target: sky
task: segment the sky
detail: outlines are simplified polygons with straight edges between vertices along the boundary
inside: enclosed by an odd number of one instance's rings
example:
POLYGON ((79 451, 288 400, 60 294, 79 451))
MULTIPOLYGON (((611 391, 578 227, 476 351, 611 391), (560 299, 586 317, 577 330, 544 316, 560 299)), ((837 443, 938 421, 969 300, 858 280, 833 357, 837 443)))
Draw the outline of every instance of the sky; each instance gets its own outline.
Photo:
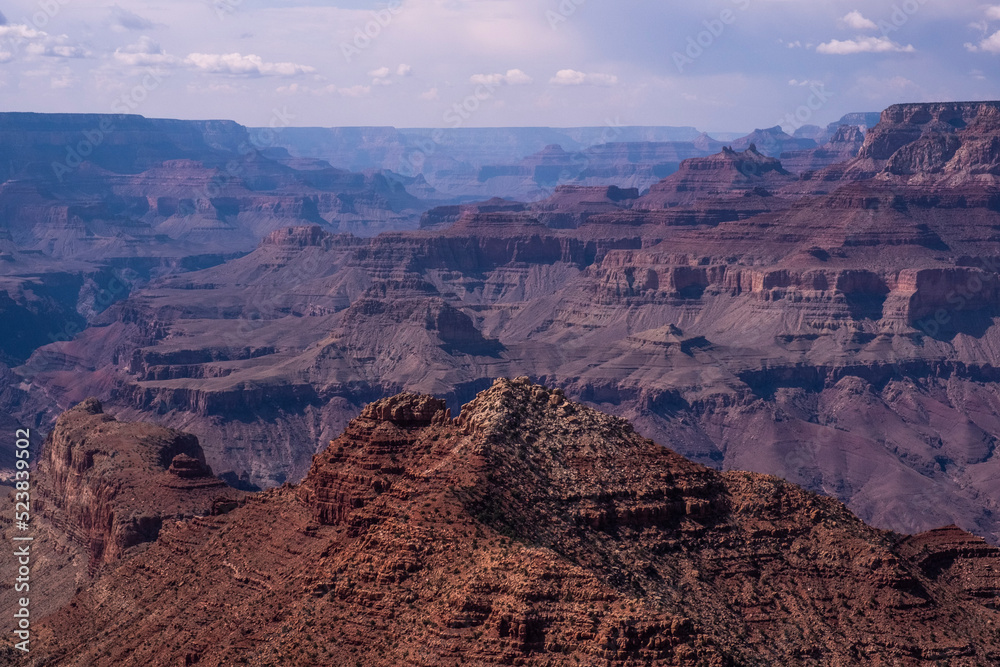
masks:
POLYGON ((701 2, 658 0, 343 0, 160 0, 101 2, 86 0, 0 0, 0 111, 136 113, 149 117, 232 119, 251 126, 356 126, 439 127, 667 125, 736 132, 782 125, 788 131, 805 124, 825 125, 852 111, 877 111, 899 102, 1000 99, 1000 5, 963 0, 712 0, 701 2))

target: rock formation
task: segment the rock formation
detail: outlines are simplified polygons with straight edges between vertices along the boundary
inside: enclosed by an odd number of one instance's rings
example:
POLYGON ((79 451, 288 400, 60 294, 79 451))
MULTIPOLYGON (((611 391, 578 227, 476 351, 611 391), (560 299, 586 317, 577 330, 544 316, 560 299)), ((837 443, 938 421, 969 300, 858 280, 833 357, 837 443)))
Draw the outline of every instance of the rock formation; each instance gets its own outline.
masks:
POLYGON ((363 239, 313 226, 274 231, 251 253, 218 266, 163 279, 104 312, 77 338, 44 346, 17 370, 10 400, 67 407, 96 393, 123 418, 149 419, 198 433, 208 464, 233 484, 263 488, 303 479, 318 442, 332 439, 367 403, 404 391, 439 394, 454 412, 497 377, 525 375, 563 389, 568 396, 631 419, 643 434, 668 443, 702 464, 774 474, 839 499, 870 524, 911 534, 953 523, 994 543, 1000 542, 996 446, 1000 431, 996 370, 1000 197, 995 181, 995 103, 894 106, 865 138, 866 156, 795 177, 778 160, 751 149, 692 159, 644 196, 624 188, 570 186, 535 204, 494 201, 435 210, 424 229, 363 239), (886 158, 882 144, 899 146, 886 158))
MULTIPOLYGON (((32 473, 31 522, 35 557, 32 570, 35 614, 63 605, 78 585, 83 585, 97 572, 156 540, 165 523, 197 516, 207 516, 230 510, 246 495, 230 487, 211 473, 196 437, 150 424, 121 422, 105 413, 98 399, 89 398, 62 415, 44 443, 41 462, 32 473)), ((8 609, 15 594, 8 585, 3 591, 0 606, 8 609)), ((14 581, 8 570, 15 566, 11 558, 0 564, 7 581, 14 581)), ((2 525, 8 537, 14 533, 9 518, 2 525)))
POLYGON ((837 164, 846 162, 856 157, 865 141, 865 134, 858 126, 850 125, 844 125, 839 128, 825 145, 813 149, 787 152, 780 155, 782 166, 789 171, 796 174, 815 171, 837 164))
POLYGON ((735 199, 746 194, 761 194, 766 195, 797 179, 786 171, 778 159, 763 155, 752 142, 745 150, 741 151, 725 148, 718 154, 705 158, 694 158, 684 161, 677 173, 664 179, 653 187, 634 207, 642 209, 668 208, 708 199, 723 197, 735 199))
POLYGON ((780 126, 770 128, 758 129, 746 136, 731 142, 730 147, 739 151, 745 150, 752 146, 759 150, 765 155, 772 157, 777 157, 784 153, 791 151, 815 149, 817 145, 813 139, 793 137, 784 132, 780 126))
POLYGON ((746 472, 712 472, 637 434, 628 423, 566 400, 564 394, 521 380, 499 380, 451 418, 443 400, 408 393, 370 405, 318 456, 302 485, 267 491, 226 515, 171 523, 148 549, 127 559, 42 622, 27 665, 218 665, 238 664, 428 666, 437 665, 651 665, 824 664, 991 665, 1000 659, 999 550, 952 527, 909 538, 869 528, 837 503, 771 477, 746 472))

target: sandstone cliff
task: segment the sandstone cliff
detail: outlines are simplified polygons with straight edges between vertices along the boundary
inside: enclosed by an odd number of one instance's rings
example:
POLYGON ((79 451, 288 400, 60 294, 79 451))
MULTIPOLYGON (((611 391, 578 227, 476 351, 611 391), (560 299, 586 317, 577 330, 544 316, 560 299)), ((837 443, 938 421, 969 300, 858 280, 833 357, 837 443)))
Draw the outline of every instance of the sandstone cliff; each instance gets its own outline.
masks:
POLYGON ((858 665, 991 665, 1000 659, 998 596, 1000 551, 952 527, 909 538, 868 528, 836 501, 814 495, 774 478, 742 472, 716 473, 637 435, 627 422, 601 414, 524 379, 498 381, 452 417, 442 400, 408 393, 372 404, 316 459, 303 485, 271 490, 226 515, 170 524, 151 548, 128 559, 43 622, 29 665, 225 665, 234 664, 427 666, 450 665, 858 665))
MULTIPOLYGON (((130 554, 140 551, 156 540, 165 522, 226 512, 234 508, 246 494, 231 488, 213 475, 195 436, 148 424, 121 422, 104 413, 97 399, 88 399, 60 416, 42 448, 42 457, 32 474, 31 531, 33 552, 31 589, 34 614, 41 615, 64 605, 78 588, 87 586, 95 575, 130 554)), ((0 608, 12 608, 17 596, 9 584, 0 591, 0 608)), ((0 563, 0 571, 7 582, 13 582, 12 558, 0 563)), ((2 522, 3 534, 9 537, 17 533, 8 518, 2 522)))
POLYGON ((116 560, 134 545, 155 540, 164 519, 211 514, 214 508, 239 498, 239 494, 213 475, 194 436, 146 424, 123 423, 104 413, 97 399, 88 399, 61 416, 43 447, 43 459, 36 473, 40 480, 35 503, 38 513, 87 549, 93 569, 116 560))

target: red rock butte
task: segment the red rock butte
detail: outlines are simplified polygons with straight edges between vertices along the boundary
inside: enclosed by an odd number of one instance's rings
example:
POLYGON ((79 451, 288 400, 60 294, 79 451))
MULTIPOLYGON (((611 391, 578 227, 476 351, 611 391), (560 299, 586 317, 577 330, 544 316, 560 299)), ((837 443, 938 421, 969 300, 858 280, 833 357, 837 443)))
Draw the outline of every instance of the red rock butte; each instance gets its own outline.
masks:
POLYGON ((409 393, 373 403, 318 455, 303 483, 262 492, 226 514, 166 524, 154 543, 124 559, 39 625, 29 665, 230 665, 234 664, 408 666, 491 665, 739 665, 750 664, 991 665, 1000 660, 1000 551, 954 526, 911 537, 869 528, 835 500, 815 495, 771 476, 709 470, 637 434, 628 422, 567 400, 563 393, 521 379, 496 381, 452 418, 443 400, 409 393))

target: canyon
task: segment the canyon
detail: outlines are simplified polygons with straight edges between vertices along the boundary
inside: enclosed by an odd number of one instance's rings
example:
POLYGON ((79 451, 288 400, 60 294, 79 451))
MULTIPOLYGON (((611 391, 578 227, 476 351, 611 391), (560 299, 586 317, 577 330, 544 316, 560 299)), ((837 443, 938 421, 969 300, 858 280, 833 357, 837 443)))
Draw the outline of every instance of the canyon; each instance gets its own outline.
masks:
MULTIPOLYGON (((409 392, 372 403, 313 459, 304 481, 246 497, 223 513, 164 523, 156 541, 107 565, 97 579, 39 622, 26 665, 223 665, 240 664, 405 666, 460 665, 729 665, 758 664, 986 666, 1000 660, 1000 550, 952 525, 909 537, 868 527, 835 500, 810 493, 777 478, 746 472, 717 473, 639 435, 630 423, 567 400, 562 391, 533 384, 525 377, 494 382, 453 416, 445 400, 409 392)), ((106 423, 91 399, 67 414, 63 437, 92 438, 106 423)), ((47 458, 64 448, 53 438, 47 458)))
MULTIPOLYGON (((879 528, 913 534, 953 523, 995 544, 1000 540, 995 444, 1000 430, 995 364, 1000 212, 1000 103, 940 103, 891 106, 870 129, 863 114, 830 131, 831 142, 811 149, 787 140, 773 156, 751 141, 678 161, 676 171, 651 186, 556 184, 545 199, 427 202, 404 230, 363 237, 326 223, 262 226, 256 247, 237 256, 151 275, 112 303, 78 316, 79 329, 48 344, 29 343, 7 363, 10 386, 1 397, 8 419, 43 429, 59 411, 94 395, 119 419, 150 421, 197 434, 207 465, 229 484, 250 491, 302 481, 320 444, 333 439, 369 403, 406 390, 441 396, 454 412, 499 377, 526 376, 634 423, 640 432, 711 468, 772 474, 842 501, 863 520, 879 528)), ((621 155, 614 142, 596 153, 621 155)), ((645 147, 658 160, 664 147, 645 147)))
MULTIPOLYGON (((424 214, 421 229, 361 238, 314 226, 275 230, 253 252, 217 266, 162 278, 102 312, 76 338, 43 346, 20 367, 22 403, 64 407, 96 394, 122 419, 147 419, 199 434, 208 464, 230 483, 251 490, 302 480, 319 443, 332 439, 368 403, 404 390, 440 395, 454 411, 497 378, 524 375, 633 422, 645 434, 708 466, 773 474, 834 497, 876 527, 912 533, 954 523, 995 543, 1000 537, 995 449, 1000 429, 995 367, 999 206, 997 165, 1000 104, 951 104, 890 107, 848 161, 814 166, 797 175, 753 145, 683 161, 676 172, 648 189, 565 185, 540 202, 491 201, 434 208, 424 214)), ((849 127, 838 132, 836 144, 858 141, 849 127)))

